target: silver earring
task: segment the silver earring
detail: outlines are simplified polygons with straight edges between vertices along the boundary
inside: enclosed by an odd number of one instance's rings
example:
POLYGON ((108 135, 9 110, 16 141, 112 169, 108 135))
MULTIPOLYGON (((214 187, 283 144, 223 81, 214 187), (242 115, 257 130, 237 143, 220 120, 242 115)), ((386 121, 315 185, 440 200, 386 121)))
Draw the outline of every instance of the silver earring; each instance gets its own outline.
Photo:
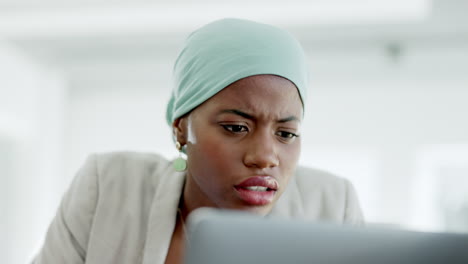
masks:
POLYGON ((180 172, 185 171, 187 167, 187 163, 185 159, 182 156, 182 148, 181 144, 177 141, 176 143, 176 147, 179 151, 179 157, 175 159, 173 163, 173 167, 175 170, 176 171, 180 172))

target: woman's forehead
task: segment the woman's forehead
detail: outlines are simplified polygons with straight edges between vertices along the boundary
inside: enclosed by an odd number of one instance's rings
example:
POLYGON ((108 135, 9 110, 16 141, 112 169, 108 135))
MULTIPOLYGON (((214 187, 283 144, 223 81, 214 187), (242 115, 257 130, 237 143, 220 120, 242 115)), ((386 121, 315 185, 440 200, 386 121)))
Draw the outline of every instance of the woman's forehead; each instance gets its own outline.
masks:
POLYGON ((270 75, 257 75, 242 79, 232 84, 225 88, 203 104, 212 111, 216 111, 220 113, 235 113, 227 110, 236 110, 258 118, 262 117, 277 118, 287 118, 284 116, 296 116, 299 120, 302 116, 302 103, 297 88, 293 83, 286 79, 278 76, 270 75))

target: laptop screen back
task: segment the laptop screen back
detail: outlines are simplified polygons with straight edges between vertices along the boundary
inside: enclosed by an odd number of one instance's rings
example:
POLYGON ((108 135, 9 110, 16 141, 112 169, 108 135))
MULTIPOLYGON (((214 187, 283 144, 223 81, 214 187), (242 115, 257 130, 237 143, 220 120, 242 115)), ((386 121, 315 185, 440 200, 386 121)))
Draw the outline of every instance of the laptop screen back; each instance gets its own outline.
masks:
POLYGON ((198 217, 199 219, 191 221, 189 241, 185 262, 187 264, 231 264, 238 263, 249 264, 306 263, 329 264, 396 264, 434 264, 439 263, 468 264, 468 235, 456 234, 428 233, 388 229, 361 227, 344 226, 296 220, 289 220, 258 217, 241 213, 227 212, 214 213, 210 212, 209 217, 198 217))

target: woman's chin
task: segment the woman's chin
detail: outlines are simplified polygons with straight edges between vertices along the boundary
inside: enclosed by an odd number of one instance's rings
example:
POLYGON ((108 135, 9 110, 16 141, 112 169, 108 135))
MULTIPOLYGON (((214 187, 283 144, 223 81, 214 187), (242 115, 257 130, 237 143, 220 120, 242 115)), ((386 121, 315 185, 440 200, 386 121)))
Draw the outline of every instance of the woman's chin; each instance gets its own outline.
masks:
POLYGON ((262 216, 269 214, 273 207, 273 204, 259 205, 252 205, 240 204, 242 205, 238 205, 231 207, 225 209, 244 211, 245 212, 246 212, 262 216))

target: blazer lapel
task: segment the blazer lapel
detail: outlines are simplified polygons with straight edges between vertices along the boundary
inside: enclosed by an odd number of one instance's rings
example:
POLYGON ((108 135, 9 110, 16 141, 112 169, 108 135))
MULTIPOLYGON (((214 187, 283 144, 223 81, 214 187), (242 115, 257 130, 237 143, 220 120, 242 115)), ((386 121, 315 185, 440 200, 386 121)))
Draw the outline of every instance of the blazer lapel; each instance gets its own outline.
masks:
POLYGON ((160 179, 156 188, 155 196, 154 196, 149 217, 147 237, 143 253, 143 264, 163 264, 166 258, 174 229, 177 215, 177 210, 185 179, 185 172, 175 172, 171 165, 169 165, 161 171, 158 171, 156 176, 160 179))

